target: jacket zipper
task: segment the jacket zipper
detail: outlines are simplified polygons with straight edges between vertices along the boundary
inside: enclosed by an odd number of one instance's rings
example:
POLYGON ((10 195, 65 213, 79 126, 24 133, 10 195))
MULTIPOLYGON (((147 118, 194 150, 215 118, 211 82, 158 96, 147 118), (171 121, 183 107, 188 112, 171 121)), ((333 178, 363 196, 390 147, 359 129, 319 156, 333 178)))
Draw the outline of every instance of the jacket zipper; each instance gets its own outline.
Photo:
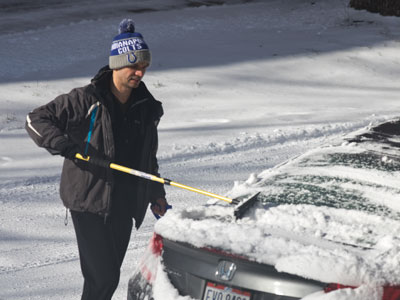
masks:
MULTIPOLYGON (((104 215, 104 223, 105 225, 110 214, 110 205, 112 193, 112 187, 110 188, 109 189, 107 203, 106 208, 106 212, 104 215)), ((129 110, 131 110, 136 106, 150 100, 149 98, 145 98, 136 102, 130 106, 129 110)), ((105 136, 107 145, 111 144, 110 143, 109 134, 108 136, 107 132, 105 136)), ((108 112, 109 118, 111 121, 111 118, 109 114, 108 112)), ((108 156, 110 156, 110 153, 107 153, 108 156)), ((110 124, 111 126, 112 129, 112 124, 110 124)), ((106 150, 109 151, 109 149, 106 150)), ((115 142, 114 143, 115 145, 115 142)))

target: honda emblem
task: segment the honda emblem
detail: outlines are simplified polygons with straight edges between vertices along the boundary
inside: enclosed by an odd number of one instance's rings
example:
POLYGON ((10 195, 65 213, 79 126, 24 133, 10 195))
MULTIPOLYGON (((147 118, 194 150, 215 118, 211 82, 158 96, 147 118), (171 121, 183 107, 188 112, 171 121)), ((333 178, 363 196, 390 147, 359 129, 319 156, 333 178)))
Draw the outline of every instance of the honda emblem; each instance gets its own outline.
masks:
POLYGON ((217 268, 215 275, 218 278, 225 281, 230 281, 233 277, 237 268, 236 264, 232 262, 223 260, 221 260, 218 265, 217 268))

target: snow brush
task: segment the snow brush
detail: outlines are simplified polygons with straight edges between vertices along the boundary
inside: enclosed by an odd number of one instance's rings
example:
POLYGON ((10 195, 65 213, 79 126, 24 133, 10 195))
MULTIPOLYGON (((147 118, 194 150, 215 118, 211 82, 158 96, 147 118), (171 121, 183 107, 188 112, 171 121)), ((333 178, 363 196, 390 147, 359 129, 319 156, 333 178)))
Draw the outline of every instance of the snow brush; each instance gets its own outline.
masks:
POLYGON ((132 175, 149 180, 161 183, 161 184, 173 186, 194 192, 217 199, 227 202, 233 205, 237 205, 234 211, 234 215, 236 219, 242 218, 245 212, 256 202, 257 198, 260 193, 258 193, 244 200, 237 199, 233 199, 223 196, 219 195, 199 189, 175 182, 169 179, 158 177, 154 175, 116 164, 106 160, 88 156, 83 156, 78 153, 75 156, 75 158, 88 162, 101 167, 109 168, 132 175))

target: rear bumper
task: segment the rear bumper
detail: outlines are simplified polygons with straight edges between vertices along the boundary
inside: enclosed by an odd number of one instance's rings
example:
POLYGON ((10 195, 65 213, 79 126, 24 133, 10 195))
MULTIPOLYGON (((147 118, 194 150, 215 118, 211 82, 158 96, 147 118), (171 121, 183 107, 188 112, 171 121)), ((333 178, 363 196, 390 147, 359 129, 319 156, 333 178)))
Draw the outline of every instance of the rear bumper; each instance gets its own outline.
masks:
MULTIPOLYGON (((171 282, 178 290, 182 295, 188 295, 195 299, 209 299, 204 296, 204 290, 208 280, 189 274, 185 278, 179 277, 177 278, 171 271, 167 269, 171 282)), ((291 297, 262 292, 258 291, 250 290, 252 295, 251 299, 254 300, 297 300, 302 298, 295 297, 291 297)), ((229 286, 227 287, 241 289, 241 287, 227 285, 229 286)))
MULTIPOLYGON (((245 259, 216 251, 201 249, 185 244, 174 242, 164 239, 163 244, 162 261, 169 280, 181 295, 185 296, 187 295, 195 299, 203 299, 207 284, 217 284, 223 288, 236 289, 244 293, 251 293, 251 300, 295 300, 324 289, 325 284, 306 279, 296 276, 278 272, 274 267, 249 261, 245 259), (219 279, 216 275, 216 268, 221 260, 234 262, 237 267, 235 275, 227 281, 219 279)), ((153 284, 156 274, 154 259, 159 262, 160 256, 150 255, 147 260, 147 264, 142 264, 130 279, 128 287, 128 300, 153 300, 153 284)))
MULTIPOLYGON (((171 282, 180 293, 182 295, 188 295, 195 299, 202 299, 205 287, 207 280, 189 274, 184 279, 176 273, 167 268, 166 270, 169 278, 171 282)), ((153 296, 152 285, 144 278, 140 272, 138 272, 129 280, 127 300, 154 300, 153 296)), ((258 292, 252 291, 252 300, 296 300, 301 298, 280 296, 267 293, 258 292)))
POLYGON ((284 273, 278 272, 274 267, 253 262, 232 255, 226 256, 222 253, 216 253, 193 247, 185 244, 174 242, 164 239, 163 260, 164 266, 169 278, 172 283, 182 295, 189 295, 196 299, 202 299, 207 282, 217 283, 228 287, 251 292, 253 300, 291 300, 300 299, 315 292, 323 290, 326 284, 284 273), (236 273, 232 279, 228 281, 223 281, 216 277, 216 269, 220 260, 227 260, 235 263, 237 267, 236 273))

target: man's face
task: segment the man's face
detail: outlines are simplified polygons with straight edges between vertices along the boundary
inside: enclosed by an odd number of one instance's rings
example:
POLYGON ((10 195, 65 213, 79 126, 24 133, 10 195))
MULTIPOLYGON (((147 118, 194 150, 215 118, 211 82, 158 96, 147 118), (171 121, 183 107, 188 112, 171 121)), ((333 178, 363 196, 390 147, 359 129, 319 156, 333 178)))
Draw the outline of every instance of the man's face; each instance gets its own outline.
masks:
POLYGON ((131 88, 137 88, 139 85, 145 73, 147 68, 150 65, 147 63, 138 63, 129 67, 125 67, 117 70, 114 70, 116 77, 120 84, 126 87, 131 88))

